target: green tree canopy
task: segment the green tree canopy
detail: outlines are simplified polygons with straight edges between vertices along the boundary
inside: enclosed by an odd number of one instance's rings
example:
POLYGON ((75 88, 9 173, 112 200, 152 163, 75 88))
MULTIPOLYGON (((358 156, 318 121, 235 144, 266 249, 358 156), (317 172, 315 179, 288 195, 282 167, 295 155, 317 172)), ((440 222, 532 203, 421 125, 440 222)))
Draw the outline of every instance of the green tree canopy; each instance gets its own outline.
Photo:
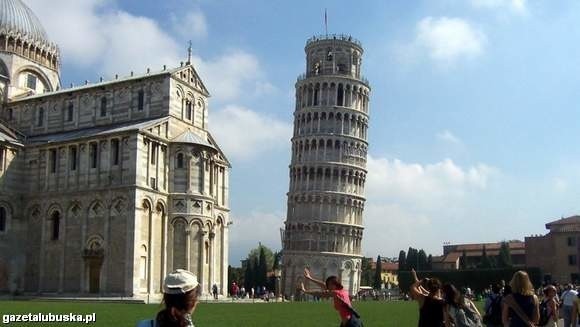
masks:
POLYGON ((506 242, 502 242, 499 253, 498 261, 497 264, 499 268, 508 268, 513 266, 511 258, 511 252, 510 254, 509 244, 506 242))
POLYGON ((407 270, 406 258, 406 254, 404 250, 402 250, 399 252, 398 263, 398 270, 402 271, 407 270))
POLYGON ((373 283, 373 287, 376 289, 380 289, 381 288, 382 280, 381 276, 382 270, 382 263, 380 255, 376 257, 378 258, 377 259, 375 269, 374 279, 373 283))

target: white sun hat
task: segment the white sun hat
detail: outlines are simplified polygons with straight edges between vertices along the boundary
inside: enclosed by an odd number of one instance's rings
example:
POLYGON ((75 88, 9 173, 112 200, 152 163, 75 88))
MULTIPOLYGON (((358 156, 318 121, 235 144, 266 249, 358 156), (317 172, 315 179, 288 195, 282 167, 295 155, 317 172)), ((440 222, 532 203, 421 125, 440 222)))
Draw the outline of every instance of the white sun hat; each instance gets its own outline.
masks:
POLYGON ((164 293, 169 294, 183 294, 188 292, 196 288, 199 284, 196 275, 195 275, 189 271, 182 269, 178 269, 173 272, 167 275, 165 278, 163 287, 164 293))

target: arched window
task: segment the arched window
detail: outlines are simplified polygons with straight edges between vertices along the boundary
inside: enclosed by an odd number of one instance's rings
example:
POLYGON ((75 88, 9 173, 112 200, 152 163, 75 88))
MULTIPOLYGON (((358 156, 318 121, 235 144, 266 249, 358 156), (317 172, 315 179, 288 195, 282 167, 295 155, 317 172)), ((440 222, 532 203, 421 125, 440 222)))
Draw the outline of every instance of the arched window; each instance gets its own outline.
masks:
POLYGON ((0 232, 2 232, 6 231, 7 227, 7 211, 4 207, 0 207, 0 232))
POLYGON ((182 153, 178 153, 177 155, 176 162, 176 168, 183 168, 184 166, 184 155, 182 153))
POLYGON ((337 98, 337 105, 339 106, 343 106, 343 100, 344 96, 343 91, 343 85, 341 84, 338 85, 337 98))
POLYGON ((186 118, 189 120, 193 119, 192 118, 192 102, 188 100, 187 102, 186 100, 186 118))
POLYGON ((107 113, 107 99, 104 95, 102 98, 101 96, 100 111, 100 115, 101 117, 105 117, 107 113))
POLYGON ((52 214, 51 221, 52 225, 51 234, 51 239, 53 240, 57 240, 59 239, 60 227, 60 213, 57 211, 56 211, 52 214))
POLYGON ((113 165, 118 165, 120 160, 120 150, 119 141, 118 139, 114 139, 111 141, 112 161, 113 165))
POLYGON ((141 111, 144 109, 144 92, 143 90, 139 90, 138 93, 138 110, 141 111))
POLYGON ((38 127, 42 127, 44 124, 44 108, 42 107, 41 106, 38 110, 37 125, 38 127))
POLYGON ((72 122, 74 118, 74 106, 72 102, 71 101, 68 105, 67 110, 67 121, 72 122))
POLYGON ((7 117, 9 121, 13 119, 13 111, 10 107, 8 110, 7 108, 7 116, 9 117, 7 117))

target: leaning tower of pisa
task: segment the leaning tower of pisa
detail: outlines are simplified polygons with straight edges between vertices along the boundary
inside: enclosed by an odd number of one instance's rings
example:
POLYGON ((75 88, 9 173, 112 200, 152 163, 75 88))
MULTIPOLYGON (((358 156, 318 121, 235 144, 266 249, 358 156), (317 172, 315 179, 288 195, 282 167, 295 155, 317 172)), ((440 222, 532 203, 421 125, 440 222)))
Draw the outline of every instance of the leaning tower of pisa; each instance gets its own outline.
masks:
POLYGON ((340 35, 324 35, 309 39, 306 44, 306 73, 299 76, 296 85, 296 101, 290 170, 290 183, 287 202, 288 211, 283 234, 283 261, 282 290, 286 296, 294 294, 302 279, 304 267, 309 267, 316 276, 324 278, 336 274, 351 294, 356 293, 359 287, 361 267, 361 244, 363 232, 364 186, 366 177, 367 135, 369 112, 369 83, 361 74, 361 58, 364 50, 359 42, 350 36, 340 35))

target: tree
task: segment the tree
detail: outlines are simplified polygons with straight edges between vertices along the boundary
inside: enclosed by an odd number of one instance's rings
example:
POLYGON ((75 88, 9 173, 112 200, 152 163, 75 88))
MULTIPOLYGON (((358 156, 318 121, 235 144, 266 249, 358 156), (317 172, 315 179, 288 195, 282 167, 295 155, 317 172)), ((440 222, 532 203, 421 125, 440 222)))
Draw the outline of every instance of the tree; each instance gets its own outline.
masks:
POLYGON ((233 267, 229 265, 228 268, 228 285, 223 285, 221 286, 225 289, 234 282, 235 282, 239 285, 245 285, 245 272, 243 267, 233 267))
POLYGON ((427 267, 426 269, 430 271, 433 269, 433 264, 432 266, 433 259, 431 254, 429 254, 427 260, 427 267))
POLYGON ((483 246, 483 250, 481 260, 478 266, 483 269, 488 269, 492 268, 492 264, 490 259, 487 253, 485 243, 483 246))
POLYGON ((426 252, 422 249, 418 251, 417 256, 417 269, 415 270, 426 270, 427 264, 427 257, 426 252))
MULTIPOLYGON (((260 245, 260 252, 258 265, 257 278, 256 277, 257 286, 265 286, 267 281, 268 266, 265 253, 264 247, 260 245)), ((273 261, 272 259, 272 263, 273 265, 273 261)), ((272 266, 271 264, 270 267, 272 266)))
POLYGON ((262 248, 263 248, 266 259, 267 267, 272 267, 274 262, 274 255, 273 251, 269 248, 265 246, 260 243, 257 247, 251 250, 248 255, 248 258, 254 258, 258 260, 259 260, 260 252, 262 248))
POLYGON ((370 258, 362 258, 362 262, 361 266, 362 266, 361 276, 361 280, 360 285, 364 286, 368 286, 372 284, 373 278, 372 259, 370 258))
POLYGON ((400 271, 404 271, 409 269, 407 269, 406 258, 406 254, 404 250, 402 250, 399 252, 398 263, 398 270, 400 271))
POLYGON ((244 285, 245 289, 249 291, 252 286, 253 288, 254 284, 253 261, 251 258, 250 258, 249 258, 245 260, 244 259, 242 268, 244 271, 244 285))
POLYGON ((411 247, 409 247, 407 254, 407 270, 409 270, 413 269, 417 270, 417 266, 418 258, 417 250, 411 247))
POLYGON ((274 254, 271 249, 259 243, 258 247, 251 250, 245 260, 244 259, 242 265, 244 280, 244 287, 249 290, 252 287, 257 288, 257 286, 266 286, 268 281, 266 277, 270 267, 274 267, 274 254))
POLYGON ((260 282, 261 282, 259 275, 260 275, 259 260, 257 259, 252 259, 252 286, 257 290, 259 285, 260 286, 261 286, 260 282))
POLYGON ((373 286, 375 289, 379 289, 381 288, 382 280, 382 275, 381 277, 382 269, 382 263, 380 255, 377 258, 377 262, 376 262, 374 278, 373 286))
POLYGON ((499 252, 498 260, 497 265, 500 268, 508 268, 513 266, 510 253, 509 244, 506 242, 502 242, 499 252))

